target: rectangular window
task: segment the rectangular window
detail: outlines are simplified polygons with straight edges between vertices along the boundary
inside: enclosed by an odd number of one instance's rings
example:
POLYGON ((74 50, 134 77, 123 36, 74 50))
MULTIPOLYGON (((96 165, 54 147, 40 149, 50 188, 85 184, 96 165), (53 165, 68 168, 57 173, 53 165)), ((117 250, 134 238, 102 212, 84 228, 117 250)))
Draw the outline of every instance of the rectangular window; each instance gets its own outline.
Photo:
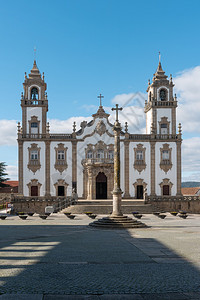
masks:
POLYGON ((168 129, 167 124, 161 124, 161 134, 168 134, 168 129))
POLYGON ((64 160, 65 158, 64 150, 58 150, 58 155, 57 159, 60 160, 64 160))
POLYGON ((36 122, 32 122, 31 124, 31 128, 38 128, 38 123, 36 122))
POLYGON ((136 153, 136 160, 143 160, 143 151, 139 150, 137 150, 136 153))
POLYGON ((162 153, 162 159, 165 160, 169 160, 169 151, 167 150, 163 150, 162 153))
POLYGON ((103 159, 104 157, 104 151, 101 149, 100 148, 97 152, 97 158, 103 159))
POLYGON ((92 159, 93 157, 93 153, 90 149, 87 153, 87 157, 88 159, 92 159))
POLYGON ((108 154, 108 158, 111 160, 115 159, 114 158, 114 151, 113 150, 109 150, 108 154))
POLYGON ((36 150, 32 150, 31 153, 31 160, 38 160, 38 151, 36 150))

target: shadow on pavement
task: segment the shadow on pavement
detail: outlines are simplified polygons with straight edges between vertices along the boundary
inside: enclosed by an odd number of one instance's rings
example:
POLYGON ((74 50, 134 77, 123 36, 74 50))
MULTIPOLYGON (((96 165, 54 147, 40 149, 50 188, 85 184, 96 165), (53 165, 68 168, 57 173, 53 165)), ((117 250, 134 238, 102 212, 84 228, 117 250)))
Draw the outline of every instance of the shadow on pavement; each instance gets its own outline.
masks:
POLYGON ((133 238, 127 230, 106 230, 94 229, 87 226, 45 225, 10 226, 5 225, 0 227, 0 270, 0 293, 39 294, 69 294, 74 295, 78 294, 99 295, 108 294, 167 293, 177 293, 200 292, 200 272, 195 266, 164 245, 151 238, 133 238))

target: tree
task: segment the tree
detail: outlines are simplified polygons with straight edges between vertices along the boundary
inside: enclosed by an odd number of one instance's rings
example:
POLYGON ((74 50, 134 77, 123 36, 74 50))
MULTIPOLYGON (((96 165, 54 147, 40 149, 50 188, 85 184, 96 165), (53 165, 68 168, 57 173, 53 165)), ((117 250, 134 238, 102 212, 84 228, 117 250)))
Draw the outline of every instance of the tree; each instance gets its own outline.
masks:
POLYGON ((0 187, 1 187, 9 186, 3 183, 4 182, 8 180, 10 179, 5 177, 9 174, 6 173, 6 166, 5 162, 0 162, 0 187))

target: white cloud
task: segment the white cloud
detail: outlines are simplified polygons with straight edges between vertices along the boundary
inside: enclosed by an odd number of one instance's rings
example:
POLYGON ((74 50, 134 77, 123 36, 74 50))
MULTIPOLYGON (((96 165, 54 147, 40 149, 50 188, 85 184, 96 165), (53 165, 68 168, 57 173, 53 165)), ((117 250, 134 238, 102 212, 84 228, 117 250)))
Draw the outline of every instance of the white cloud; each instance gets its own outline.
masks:
POLYGON ((8 120, 2 119, 4 120, 0 120, 0 146, 5 145, 10 146, 17 145, 17 140, 16 142, 17 136, 17 121, 15 120, 8 120))
POLYGON ((76 126, 77 130, 79 129, 80 125, 81 122, 84 121, 84 120, 89 122, 92 118, 93 117, 85 117, 79 116, 81 117, 72 117, 66 120, 53 119, 49 119, 50 127, 50 132, 53 133, 72 133, 73 129, 73 122, 76 122, 76 126))
POLYGON ((118 104, 123 107, 132 106, 139 107, 143 108, 145 103, 146 95, 146 94, 139 92, 136 93, 122 94, 120 94, 115 96, 111 101, 114 105, 117 104, 118 104))
POLYGON ((192 138, 183 140, 182 151, 183 172, 199 172, 200 170, 200 137, 194 137, 192 138))
POLYGON ((18 167, 13 165, 9 165, 7 166, 6 167, 6 171, 8 174, 9 179, 12 180, 18 180, 18 167))
POLYGON ((200 66, 181 72, 174 80, 175 84, 175 90, 178 95, 178 107, 177 120, 181 122, 183 126, 183 133, 186 132, 192 133, 193 132, 200 133, 200 120, 199 116, 200 108, 200 66))

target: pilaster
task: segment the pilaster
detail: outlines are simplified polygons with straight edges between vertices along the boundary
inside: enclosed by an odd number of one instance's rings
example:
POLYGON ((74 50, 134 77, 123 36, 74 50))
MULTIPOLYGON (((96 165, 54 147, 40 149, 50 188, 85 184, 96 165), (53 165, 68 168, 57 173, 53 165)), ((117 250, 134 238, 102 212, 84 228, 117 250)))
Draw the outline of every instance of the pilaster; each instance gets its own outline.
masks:
POLYGON ((151 150, 151 196, 154 196, 155 194, 155 142, 153 141, 150 142, 151 150))
POLYGON ((74 188, 77 193, 77 141, 73 141, 72 144, 72 188, 74 188))
POLYGON ((18 168, 19 184, 19 188, 18 193, 22 195, 23 195, 23 142, 19 140, 18 143, 18 166, 19 170, 18 168))
POLYGON ((46 149, 45 150, 46 153, 45 158, 46 162, 45 160, 45 168, 46 168, 45 172, 46 180, 45 179, 46 185, 46 191, 45 195, 48 196, 50 196, 50 141, 46 141, 45 144, 46 149))
POLYGON ((181 196, 182 195, 181 190, 181 146, 182 140, 178 140, 176 144, 177 148, 177 196, 181 196))
POLYGON ((174 106, 172 109, 172 135, 176 135, 176 109, 174 106))

